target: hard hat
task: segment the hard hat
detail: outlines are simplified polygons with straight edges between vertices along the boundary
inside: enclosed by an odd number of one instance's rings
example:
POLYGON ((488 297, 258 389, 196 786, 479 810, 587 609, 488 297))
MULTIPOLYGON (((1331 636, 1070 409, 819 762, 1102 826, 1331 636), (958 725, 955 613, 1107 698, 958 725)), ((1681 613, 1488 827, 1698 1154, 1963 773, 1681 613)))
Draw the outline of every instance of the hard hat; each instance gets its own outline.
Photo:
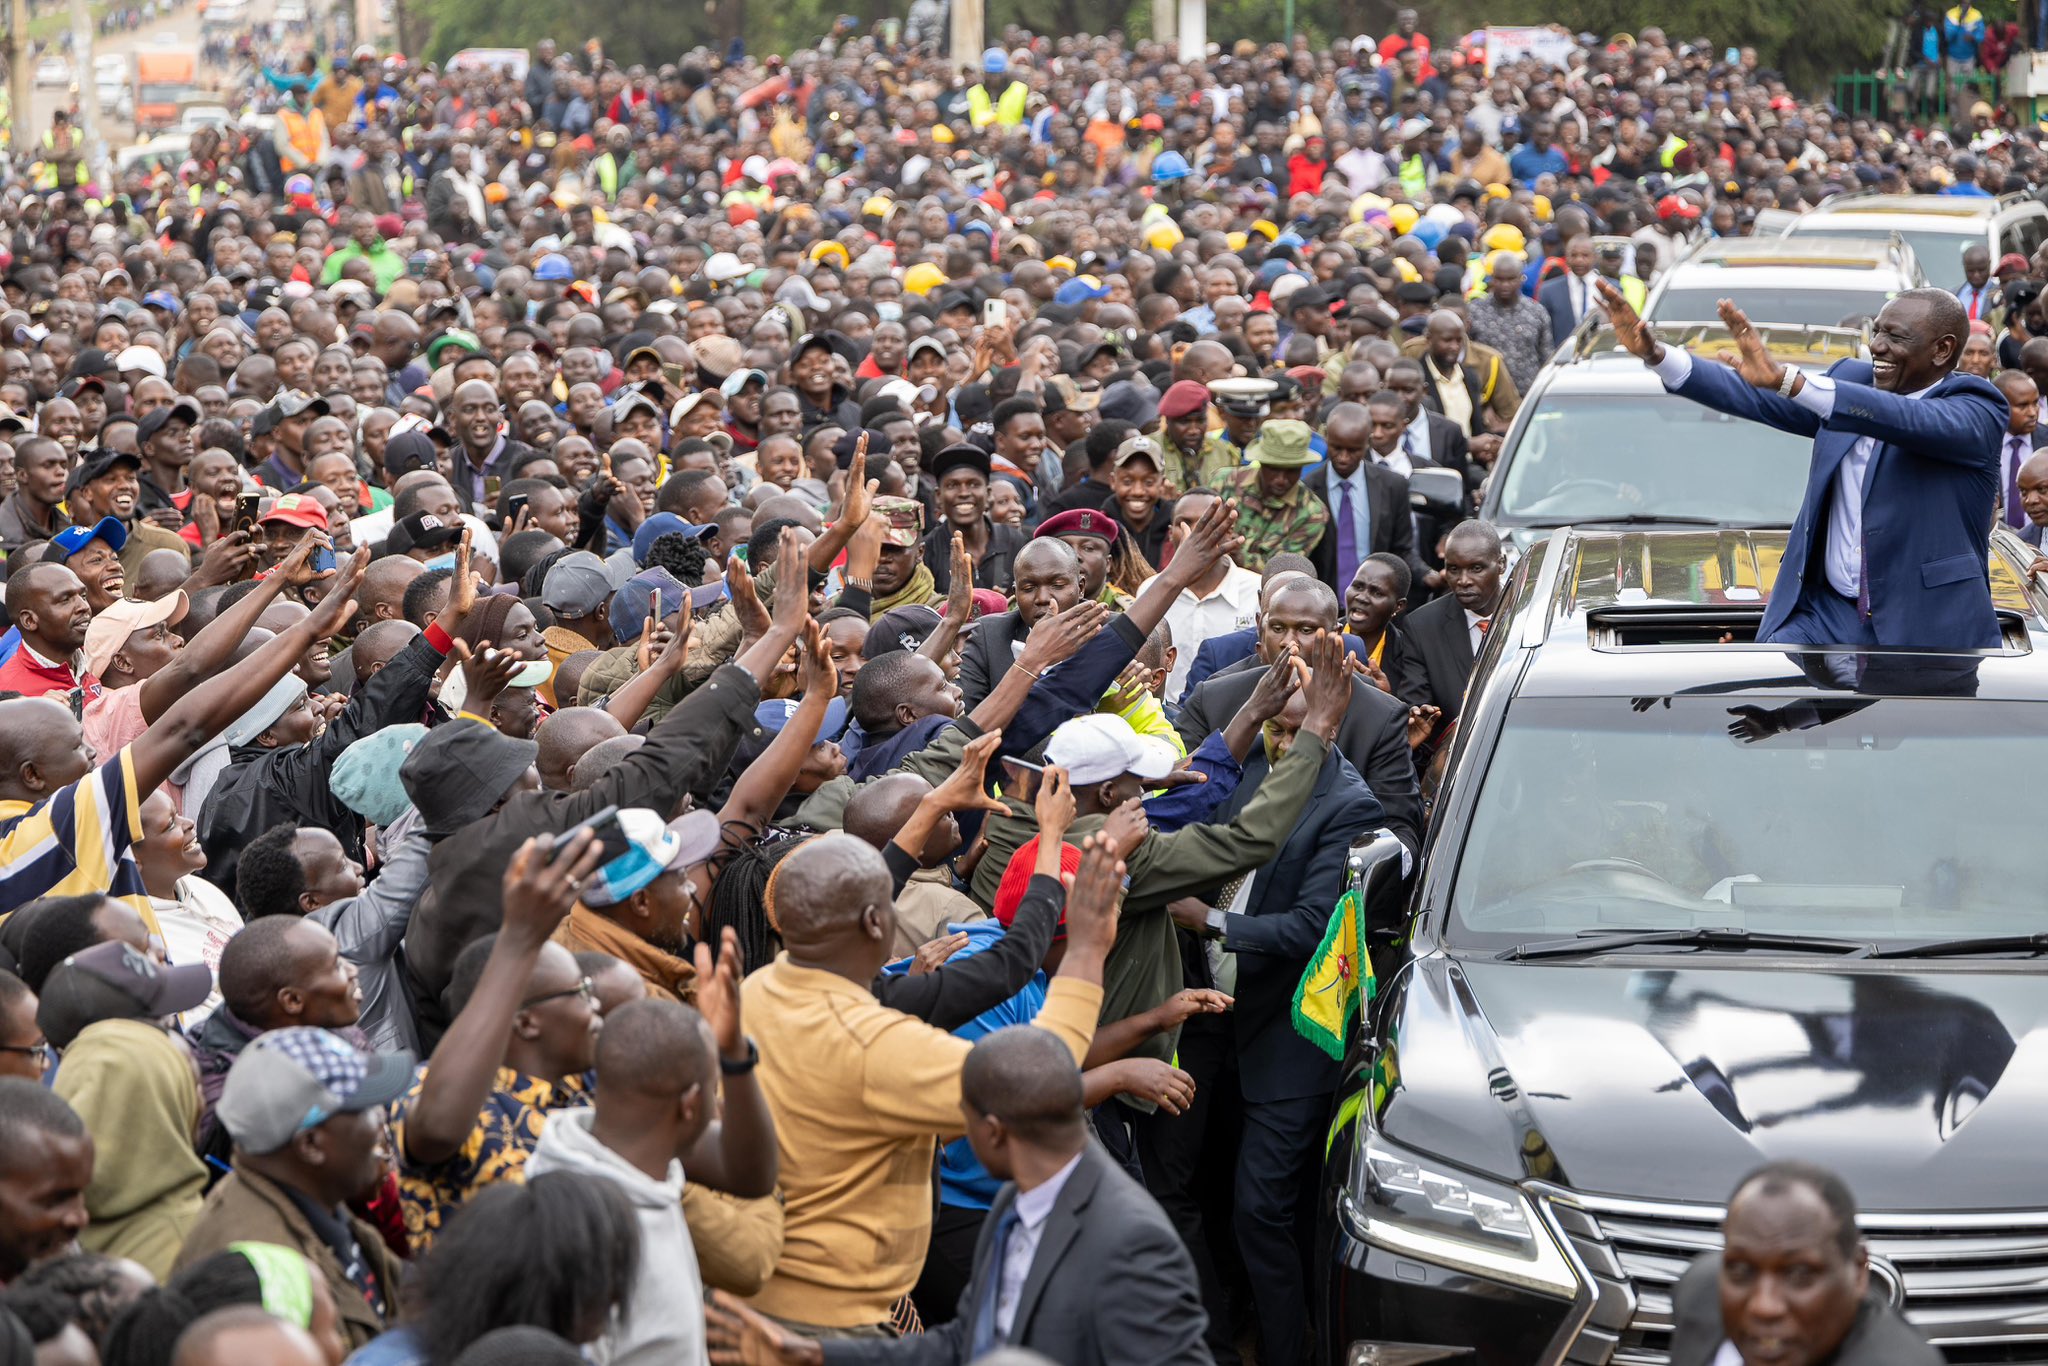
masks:
POLYGON ((1151 172, 1154 183, 1161 183, 1183 179, 1191 175, 1191 170, 1185 158, 1178 151, 1168 150, 1160 153, 1153 161, 1151 172))
POLYGON ((946 282, 945 273, 937 266, 929 262, 919 262, 909 267, 904 274, 903 287, 906 291, 923 297, 946 282))
POLYGON ((1407 234, 1413 230, 1420 218, 1420 214, 1413 204, 1399 203, 1392 206, 1388 211, 1389 220, 1397 234, 1407 234))

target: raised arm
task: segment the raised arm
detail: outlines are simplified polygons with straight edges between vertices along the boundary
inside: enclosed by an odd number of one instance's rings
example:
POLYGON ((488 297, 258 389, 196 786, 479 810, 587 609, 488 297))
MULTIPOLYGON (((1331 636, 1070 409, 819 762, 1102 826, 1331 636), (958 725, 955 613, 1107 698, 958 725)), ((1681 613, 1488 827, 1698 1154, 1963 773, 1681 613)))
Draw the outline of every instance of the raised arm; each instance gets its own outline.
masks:
POLYGON ((294 668, 312 642, 332 633, 354 613, 353 593, 367 566, 367 551, 358 551, 337 575, 324 598, 309 615, 263 644, 239 667, 200 684, 171 705, 131 746, 137 792, 151 791, 168 779, 177 767, 252 706, 294 668))
POLYGON ((576 831, 565 850, 551 862, 552 839, 543 835, 528 840, 514 853, 503 878, 503 922, 472 995, 433 1051, 419 1094, 398 1126, 403 1155, 423 1167, 443 1163, 460 1151, 475 1126, 505 1052, 528 981, 544 945, 575 904, 579 883, 601 863, 602 851, 589 830, 576 831))
POLYGON ((778 1176, 778 1150, 774 1121, 753 1064, 754 1048, 742 1029, 740 983, 743 966, 736 930, 726 927, 715 967, 708 943, 695 946, 697 1005, 717 1042, 723 1077, 717 1118, 700 1135, 682 1161, 689 1179, 742 1198, 762 1198, 772 1193, 778 1176))
POLYGON ((1617 288, 1603 279, 1595 283, 1607 308, 1617 340, 1654 370, 1667 389, 1713 409, 1809 438, 1820 430, 1821 416, 1773 392, 1759 389, 1727 367, 1697 363, 1689 354, 1663 346, 1617 288))
MULTIPOLYGON (((864 432, 857 440, 856 449, 847 474, 844 497, 837 517, 813 542, 808 552, 807 562, 811 571, 823 574, 829 571, 867 518, 879 482, 866 478, 867 454, 867 438, 864 432)), ((786 566, 793 562, 778 555, 776 564, 786 566)))
MULTIPOLYGON (((224 668, 265 610, 277 599, 289 582, 294 589, 316 578, 306 566, 314 550, 327 542, 324 535, 308 530, 273 572, 257 583, 256 588, 201 629, 166 665, 139 685, 141 709, 145 720, 154 723, 180 697, 224 668)), ((217 542, 247 547, 248 532, 233 530, 217 542)))

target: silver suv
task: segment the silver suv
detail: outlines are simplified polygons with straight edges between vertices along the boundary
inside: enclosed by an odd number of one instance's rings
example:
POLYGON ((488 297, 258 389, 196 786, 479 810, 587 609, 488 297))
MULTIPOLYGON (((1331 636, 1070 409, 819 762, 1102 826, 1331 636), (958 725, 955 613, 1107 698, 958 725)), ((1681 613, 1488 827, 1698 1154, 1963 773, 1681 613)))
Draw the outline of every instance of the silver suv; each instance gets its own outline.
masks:
POLYGON ((2028 258, 2048 239, 2048 206, 2023 192, 1993 197, 1869 193, 1834 197, 1793 221, 1785 230, 1788 238, 1810 234, 1882 240, 1895 232, 1912 248, 1931 285, 1953 291, 1965 283, 1961 259, 1963 250, 1973 244, 1986 246, 1994 265, 2001 256, 2012 252, 2028 258))

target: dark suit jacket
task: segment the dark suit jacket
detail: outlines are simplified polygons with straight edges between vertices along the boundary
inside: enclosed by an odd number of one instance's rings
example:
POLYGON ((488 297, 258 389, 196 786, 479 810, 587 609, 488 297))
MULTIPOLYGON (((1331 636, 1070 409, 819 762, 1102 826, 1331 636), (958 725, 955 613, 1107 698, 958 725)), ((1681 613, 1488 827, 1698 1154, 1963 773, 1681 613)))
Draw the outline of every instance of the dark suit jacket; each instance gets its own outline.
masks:
MULTIPOLYGON (((1427 569, 1416 553, 1413 512, 1410 507, 1407 480, 1392 470, 1367 459, 1362 467, 1367 485, 1369 543, 1357 549, 1361 562, 1370 553, 1385 552, 1396 554, 1409 563, 1412 574, 1419 575, 1427 569)), ((1311 553, 1318 577, 1335 590, 1341 600, 1350 584, 1336 581, 1337 551, 1336 507, 1331 493, 1328 461, 1305 474, 1302 482, 1329 506, 1330 518, 1322 538, 1311 553)))
POLYGON ((1390 622, 1387 628, 1387 642, 1380 661, 1381 670, 1387 677, 1396 698, 1411 706, 1424 704, 1428 698, 1428 686, 1425 668, 1411 637, 1401 621, 1390 622))
MULTIPOLYGON (((1208 1319, 1199 1300, 1194 1269, 1180 1237, 1157 1203, 1091 1139, 1058 1195, 1042 1231, 1007 1339, 1009 1345, 1030 1350, 1064 1366, 1208 1366, 1212 1359, 1203 1341, 1208 1319)), ((923 1335, 891 1340, 834 1340, 823 1343, 827 1366, 967 1366, 976 1337, 977 1317, 990 1295, 988 1280, 995 1270, 991 1245, 997 1224, 1016 1199, 1017 1186, 1009 1182, 997 1195, 976 1244, 973 1275, 952 1321, 923 1335)))
MULTIPOLYGON (((1567 277, 1561 273, 1543 285, 1537 292, 1537 299, 1550 315, 1553 329, 1553 338, 1561 345, 1570 335, 1581 319, 1573 317, 1567 277)), ((1597 294, 1592 294, 1589 287, 1589 310, 1597 299, 1597 294)))
POLYGON ((982 618, 975 622, 962 650, 958 681, 963 697, 963 714, 970 712, 981 703, 1014 662, 1012 643, 1028 635, 1016 609, 1001 614, 982 618))
MULTIPOLYGON (((1335 747, 1351 764, 1385 811, 1385 822, 1413 851, 1418 848, 1423 819, 1415 767, 1406 738, 1407 704, 1354 677, 1351 702, 1338 729, 1335 747)), ((1210 734, 1228 723, 1252 692, 1268 665, 1258 664, 1211 679, 1189 695, 1176 725, 1191 752, 1210 734)))
POLYGON ((1463 608, 1455 598, 1445 595, 1407 614, 1402 627, 1421 666, 1424 695, 1419 702, 1440 708, 1444 724, 1455 720, 1460 710, 1465 688, 1475 662, 1463 608))
MULTIPOLYGON (((1257 629, 1253 627, 1208 638, 1198 648, 1177 704, 1184 707, 1197 686, 1215 677, 1234 674, 1263 666, 1257 656, 1257 629)), ((1353 636, 1344 637, 1346 649, 1363 660, 1366 654, 1363 643, 1353 636)), ((1221 723, 1227 723, 1229 717, 1224 716, 1221 723)))
POLYGON ((2027 525, 2019 530, 2019 535, 2027 543, 2038 548, 2043 544, 2043 527, 2030 521, 2027 525))
MULTIPOLYGON (((1884 1300, 1874 1277, 1846 1338, 1828 1360, 1830 1366, 1940 1366, 1945 1358, 1884 1300)), ((1711 1366, 1725 1337, 1718 1298, 1719 1253, 1707 1253, 1696 1259, 1674 1288, 1674 1329, 1670 1358, 1671 1366, 1711 1366)))
POLYGON ((1988 586, 1989 512, 1999 495, 2000 447, 2009 415, 2005 398, 1989 381, 1957 372, 1944 377, 1923 398, 1911 399, 1873 387, 1870 362, 1844 359, 1827 372, 1837 385, 1833 410, 1827 421, 1792 400, 1760 392, 1722 365, 1697 363, 1676 392, 1719 411, 1764 423, 1813 440, 1809 477, 1757 638, 1769 641, 1797 606, 1805 582, 1828 592, 1824 562, 1834 484, 1845 459, 1864 436, 1879 442, 1864 479, 1863 526, 1873 633, 1879 645, 1972 650, 1996 645, 2000 634, 1988 586))
MULTIPOLYGON (((1383 821, 1383 808, 1351 763, 1334 748, 1327 753, 1312 796, 1278 855, 1254 876, 1245 914, 1231 916, 1223 947, 1238 956, 1236 1002, 1231 1014, 1240 1057, 1241 1090, 1247 1101, 1273 1101, 1328 1096, 1340 1081, 1340 1064, 1300 1035, 1292 1024, 1292 997, 1344 891, 1350 844, 1383 821)), ((1246 762, 1241 784, 1216 818, 1233 817, 1271 769, 1260 744, 1246 762)))

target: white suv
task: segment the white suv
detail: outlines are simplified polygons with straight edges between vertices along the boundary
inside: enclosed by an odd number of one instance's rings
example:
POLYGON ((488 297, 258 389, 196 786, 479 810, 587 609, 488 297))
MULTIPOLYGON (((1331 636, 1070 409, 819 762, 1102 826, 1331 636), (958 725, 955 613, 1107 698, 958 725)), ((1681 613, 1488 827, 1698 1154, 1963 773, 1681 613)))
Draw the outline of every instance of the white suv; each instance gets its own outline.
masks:
POLYGON ((1894 232, 1912 249, 1931 286, 1953 291, 1965 283, 1961 259, 1963 250, 1973 244, 1986 246, 1994 265, 2004 254, 2015 253, 2028 258, 2048 239, 2048 206, 2026 194, 2016 193, 1997 197, 1873 194, 1838 195, 1793 221, 1786 230, 1787 237, 1814 234, 1885 241, 1894 232))

